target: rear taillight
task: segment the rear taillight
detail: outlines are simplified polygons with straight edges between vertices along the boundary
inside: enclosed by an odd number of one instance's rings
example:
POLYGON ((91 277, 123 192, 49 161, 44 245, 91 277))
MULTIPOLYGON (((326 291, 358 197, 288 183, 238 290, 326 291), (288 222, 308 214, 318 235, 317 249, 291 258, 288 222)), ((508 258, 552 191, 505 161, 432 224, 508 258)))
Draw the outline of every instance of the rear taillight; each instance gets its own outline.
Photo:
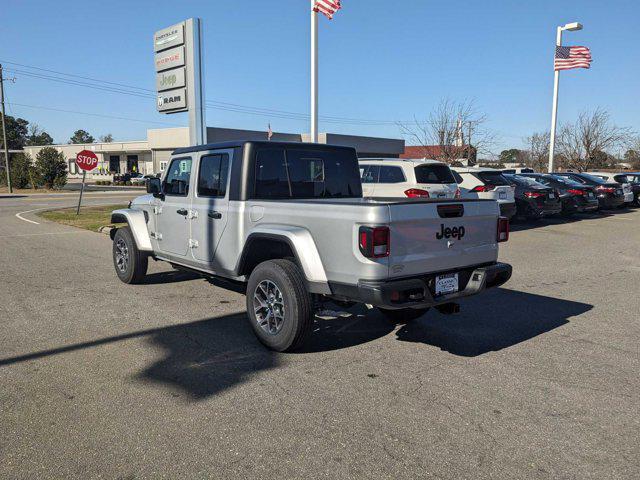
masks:
POLYGON ((568 189, 567 192, 573 195, 583 196, 586 192, 582 190, 576 189, 568 189))
POLYGON ((600 193, 615 193, 616 188, 612 187, 608 187, 600 186, 598 187, 596 187, 596 192, 597 191, 600 193))
POLYGON ((499 217, 498 221, 497 230, 497 242, 504 242, 508 241, 509 237, 509 219, 506 217, 499 217))
POLYGON ((415 188, 410 188, 412 189, 409 189, 404 192, 407 197, 412 198, 430 198, 429 192, 424 190, 415 188))
POLYGON ((457 188, 455 193, 454 198, 457 199, 461 198, 461 192, 460 188, 457 188))
POLYGON ((380 258, 389 256, 390 250, 390 232, 389 227, 363 227, 365 226, 359 228, 359 247, 362 254, 368 258, 380 258))
POLYGON ((540 192, 526 191, 528 192, 524 192, 524 196, 528 198, 537 198, 544 197, 545 195, 545 194, 540 192))
POLYGON ((475 187, 470 191, 472 192, 486 192, 491 191, 495 189, 495 185, 490 185, 486 184, 488 185, 479 185, 475 187))

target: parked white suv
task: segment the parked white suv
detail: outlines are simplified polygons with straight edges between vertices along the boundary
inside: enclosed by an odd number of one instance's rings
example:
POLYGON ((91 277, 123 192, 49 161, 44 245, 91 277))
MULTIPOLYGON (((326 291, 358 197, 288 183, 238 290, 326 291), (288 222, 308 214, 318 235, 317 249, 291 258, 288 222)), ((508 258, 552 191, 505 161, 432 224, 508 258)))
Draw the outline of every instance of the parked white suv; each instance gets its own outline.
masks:
POLYGON ((515 188, 511 184, 503 175, 501 171, 489 168, 475 167, 452 167, 453 174, 460 188, 462 198, 481 199, 492 199, 498 202, 500 209, 501 215, 510 219, 516 214, 516 207, 514 193, 515 188))
POLYGON ((379 158, 368 158, 359 160, 363 192, 364 197, 396 197, 448 199, 460 198, 458 186, 449 167, 445 164, 435 160, 415 159, 379 158))
POLYGON ((626 204, 634 203, 635 200, 633 191, 632 186, 628 181, 624 173, 619 172, 615 173, 605 172, 591 172, 591 171, 587 174, 601 178, 606 181, 612 183, 618 183, 622 185, 624 196, 624 200, 626 204))

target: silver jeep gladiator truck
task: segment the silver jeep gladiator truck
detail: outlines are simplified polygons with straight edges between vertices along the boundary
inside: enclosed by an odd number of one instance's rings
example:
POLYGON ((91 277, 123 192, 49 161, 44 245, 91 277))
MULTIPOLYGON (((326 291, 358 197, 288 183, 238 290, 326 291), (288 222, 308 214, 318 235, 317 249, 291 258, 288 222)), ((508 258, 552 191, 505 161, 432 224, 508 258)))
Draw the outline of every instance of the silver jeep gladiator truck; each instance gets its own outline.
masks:
POLYGON ((248 319, 259 340, 272 350, 285 351, 299 347, 310 333, 315 310, 328 300, 342 304, 364 303, 378 308, 393 321, 408 321, 418 317, 432 306, 447 314, 458 310, 456 300, 505 283, 511 276, 511 265, 497 262, 499 242, 508 240, 509 221, 500 216, 497 202, 490 200, 363 199, 357 155, 353 148, 315 144, 246 141, 176 149, 162 178, 147 181, 147 195, 136 198, 128 208, 112 212, 112 223, 127 224, 112 232, 114 267, 119 278, 125 283, 143 283, 149 258, 166 261, 178 268, 192 270, 240 287, 246 292, 248 319))

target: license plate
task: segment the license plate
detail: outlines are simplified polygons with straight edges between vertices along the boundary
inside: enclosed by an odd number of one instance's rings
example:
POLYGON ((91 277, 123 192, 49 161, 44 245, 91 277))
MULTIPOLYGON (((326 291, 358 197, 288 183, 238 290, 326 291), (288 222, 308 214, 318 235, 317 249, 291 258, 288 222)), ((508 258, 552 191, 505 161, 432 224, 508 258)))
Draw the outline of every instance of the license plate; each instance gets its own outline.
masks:
POLYGON ((501 199, 502 200, 507 198, 507 196, 506 192, 499 192, 499 199, 501 199))
POLYGON ((623 194, 622 190, 617 190, 617 192, 615 192, 619 195, 622 195, 623 194))
POLYGON ((555 199, 555 195, 554 193, 550 193, 549 196, 550 199, 555 199))
POLYGON ((438 295, 456 292, 458 291, 458 273, 449 274, 436 276, 435 281, 435 294, 438 295))
POLYGON ((444 198, 448 195, 444 192, 439 192, 437 195, 438 198, 444 198))

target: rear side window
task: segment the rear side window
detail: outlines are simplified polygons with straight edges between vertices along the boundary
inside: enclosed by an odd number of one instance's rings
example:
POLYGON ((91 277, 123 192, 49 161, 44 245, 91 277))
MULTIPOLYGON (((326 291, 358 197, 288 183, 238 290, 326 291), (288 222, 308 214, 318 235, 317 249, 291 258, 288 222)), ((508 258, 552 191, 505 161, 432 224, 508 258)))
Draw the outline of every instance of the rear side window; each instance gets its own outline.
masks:
POLYGON ((480 172, 476 174, 480 180, 481 180, 486 184, 498 186, 509 186, 510 184, 508 180, 499 172, 480 172))
POLYGON ((192 158, 178 158, 173 160, 172 160, 165 178, 163 187, 163 191, 166 195, 179 196, 187 196, 188 192, 192 162, 192 158))
POLYGON ((198 195, 202 197, 225 197, 227 184, 229 165, 229 154, 217 154, 215 155, 209 155, 202 157, 198 177, 198 195))
POLYGON ((309 150, 293 148, 267 148, 257 150, 255 166, 255 181, 254 198, 269 199, 302 198, 361 198, 362 192, 360 174, 356 157, 349 150, 309 150))
POLYGON ((378 165, 365 165, 361 167, 361 179, 362 183, 377 183, 379 178, 380 166, 378 165))
POLYGON ((456 183, 460 184, 463 183, 464 179, 462 177, 459 173, 455 171, 451 171, 452 174, 456 182, 456 183))
POLYGON ((457 183, 449 167, 445 165, 424 165, 415 167, 416 183, 433 184, 444 184, 457 183))
POLYGON ((404 174, 400 167, 390 166, 381 166, 380 168, 379 179, 378 183, 384 184, 401 183, 406 181, 404 174))
POLYGON ((619 183, 631 183, 626 175, 618 175, 614 177, 614 180, 619 183))

